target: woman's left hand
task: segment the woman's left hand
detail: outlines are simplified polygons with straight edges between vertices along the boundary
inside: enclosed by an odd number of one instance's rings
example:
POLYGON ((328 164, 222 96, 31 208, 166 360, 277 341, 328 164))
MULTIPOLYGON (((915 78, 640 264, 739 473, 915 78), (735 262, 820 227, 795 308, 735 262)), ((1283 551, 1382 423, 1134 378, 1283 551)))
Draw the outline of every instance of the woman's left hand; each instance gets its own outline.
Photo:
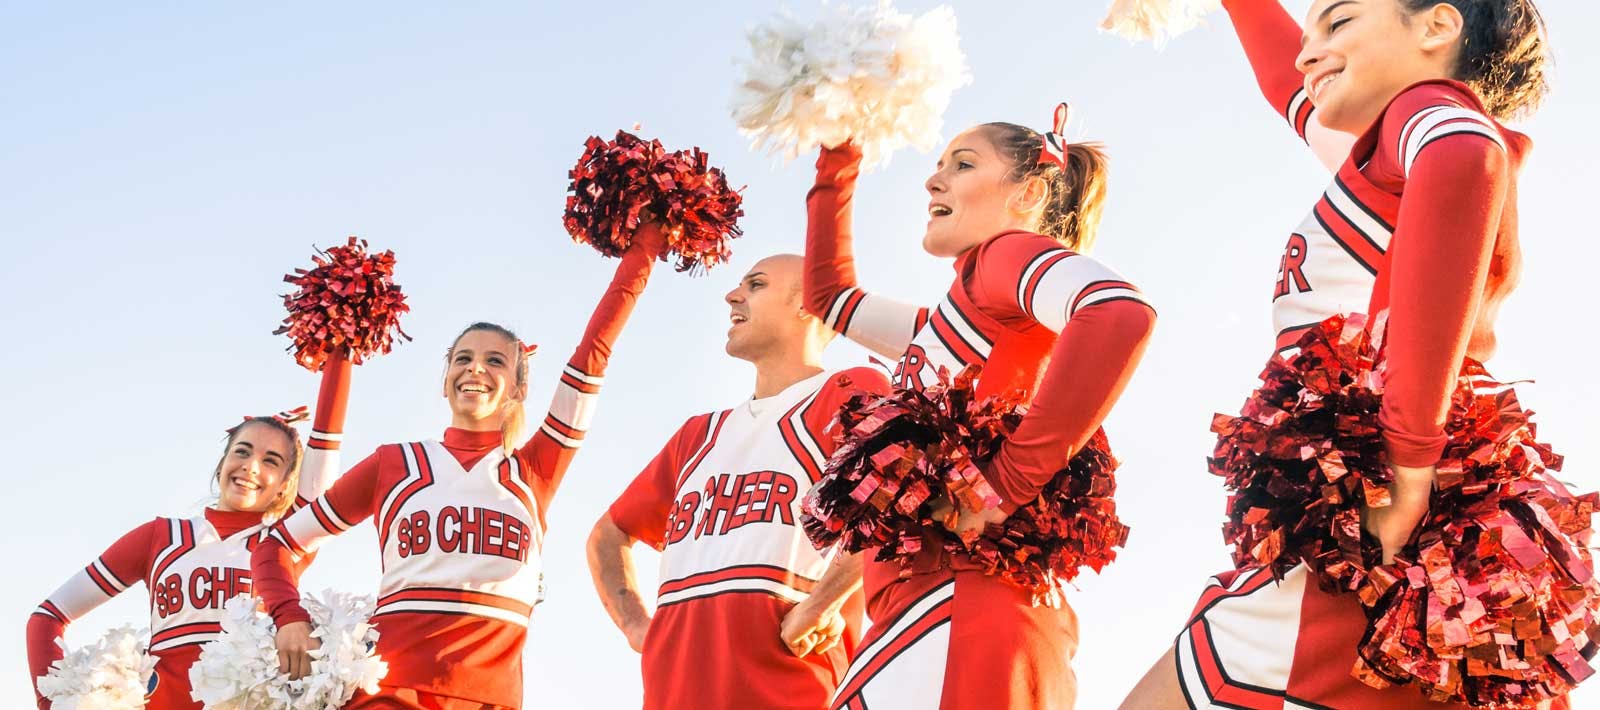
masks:
POLYGON ((1367 531, 1377 537, 1382 547, 1384 565, 1392 562, 1394 556, 1409 540, 1416 527, 1422 522, 1428 511, 1436 475, 1436 467, 1411 467, 1391 465, 1396 478, 1390 487, 1391 503, 1388 507, 1366 508, 1365 525, 1367 531))
POLYGON ((955 533, 965 542, 969 544, 978 539, 990 524, 1000 525, 1010 516, 997 507, 974 511, 952 505, 948 500, 942 499, 933 505, 933 517, 942 523, 946 528, 955 533))

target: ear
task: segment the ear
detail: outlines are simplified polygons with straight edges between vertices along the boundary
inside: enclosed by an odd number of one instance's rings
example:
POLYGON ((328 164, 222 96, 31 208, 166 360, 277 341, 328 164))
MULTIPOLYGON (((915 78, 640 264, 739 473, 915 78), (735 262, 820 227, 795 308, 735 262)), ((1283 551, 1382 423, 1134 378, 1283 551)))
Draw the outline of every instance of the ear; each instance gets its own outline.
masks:
POLYGON ((1453 53, 1460 44, 1460 39, 1464 30, 1464 19, 1459 10, 1449 3, 1439 2, 1429 9, 1418 13, 1413 22, 1421 27, 1418 48, 1428 53, 1453 53))
POLYGON ((511 401, 524 402, 527 395, 527 387, 526 383, 515 386, 511 393, 511 401))
POLYGON ((1045 202, 1049 195, 1049 185, 1042 176, 1035 175, 1024 179, 1012 193, 1007 202, 1008 208, 1018 215, 1029 216, 1043 214, 1045 202))

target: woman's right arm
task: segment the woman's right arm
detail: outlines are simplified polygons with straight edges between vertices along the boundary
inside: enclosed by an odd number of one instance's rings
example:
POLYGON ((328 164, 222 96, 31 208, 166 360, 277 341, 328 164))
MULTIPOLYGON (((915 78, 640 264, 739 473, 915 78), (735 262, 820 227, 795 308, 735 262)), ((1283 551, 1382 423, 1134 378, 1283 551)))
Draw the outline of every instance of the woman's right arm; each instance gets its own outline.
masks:
POLYGON ((1326 129, 1314 117, 1315 110, 1304 88, 1304 78, 1297 67, 1297 58, 1301 50, 1302 29, 1277 0, 1222 0, 1254 72, 1261 92, 1274 109, 1308 145, 1330 171, 1337 171, 1347 156, 1355 140, 1355 136, 1326 129))
POLYGON ((310 657, 305 653, 318 645, 310 638, 310 616, 301 605, 298 578, 305 558, 316 551, 324 541, 347 530, 373 515, 377 506, 381 449, 353 467, 322 495, 274 525, 252 554, 251 562, 254 590, 278 628, 277 639, 281 671, 297 679, 310 671, 310 657))
POLYGON ((927 310, 868 293, 858 288, 853 255, 852 215, 854 190, 862 159, 860 150, 848 143, 835 148, 823 148, 818 160, 816 182, 807 197, 807 240, 804 261, 804 301, 807 309, 835 331, 885 357, 898 359, 910 344, 914 335, 927 320, 927 310))
POLYGON ((69 624, 146 577, 151 567, 151 556, 160 541, 164 547, 170 525, 158 518, 142 525, 118 539, 103 554, 70 578, 44 601, 31 615, 26 628, 30 681, 35 687, 36 702, 41 709, 50 708, 50 703, 37 693, 37 679, 47 674, 52 664, 62 658, 64 654, 59 642, 69 624))

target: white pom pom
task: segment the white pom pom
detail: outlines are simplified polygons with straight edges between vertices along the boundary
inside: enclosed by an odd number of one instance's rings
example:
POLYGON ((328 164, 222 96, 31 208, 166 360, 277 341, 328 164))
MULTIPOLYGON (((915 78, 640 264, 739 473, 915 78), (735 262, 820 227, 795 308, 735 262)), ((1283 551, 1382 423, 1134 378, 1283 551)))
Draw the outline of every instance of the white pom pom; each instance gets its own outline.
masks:
POLYGON ((785 14, 747 33, 753 56, 743 62, 744 76, 735 90, 731 112, 742 133, 752 138, 754 144, 791 159, 822 146, 836 146, 850 139, 862 150, 867 168, 883 163, 894 150, 909 145, 925 151, 937 145, 944 112, 955 89, 970 81, 952 10, 942 6, 915 18, 896 11, 884 0, 874 8, 837 5, 814 24, 802 24, 785 14))
POLYGON ((148 654, 146 635, 126 626, 110 630, 93 644, 67 652, 62 659, 53 663, 47 674, 37 679, 37 687, 41 695, 52 701, 54 710, 124 710, 144 708, 149 679, 154 671, 155 659, 148 654))
POLYGON ((1158 48, 1172 38, 1198 26, 1206 15, 1221 8, 1221 0, 1115 0, 1100 28, 1133 41, 1151 40, 1158 48))
POLYGON ((327 710, 344 705, 358 688, 374 693, 388 666, 373 653, 378 634, 368 621, 374 607, 372 598, 325 591, 320 597, 306 596, 301 601, 312 618, 313 636, 321 642, 321 648, 309 652, 313 659, 311 674, 294 682, 278 672, 274 625, 269 616, 260 610, 256 599, 243 595, 226 602, 222 636, 202 646, 200 657, 190 670, 193 699, 203 703, 208 710, 244 710, 267 707, 295 710, 327 710))

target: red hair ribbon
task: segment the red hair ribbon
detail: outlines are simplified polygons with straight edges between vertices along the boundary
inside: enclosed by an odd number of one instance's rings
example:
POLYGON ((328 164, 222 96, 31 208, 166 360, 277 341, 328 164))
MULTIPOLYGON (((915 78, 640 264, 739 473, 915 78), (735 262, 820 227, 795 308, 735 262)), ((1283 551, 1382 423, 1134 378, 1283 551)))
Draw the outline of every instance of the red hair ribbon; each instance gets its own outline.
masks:
MULTIPOLYGON (((305 405, 300 406, 289 410, 282 411, 269 417, 276 420, 285 425, 292 425, 306 421, 310 418, 309 408, 305 405)), ((242 420, 247 422, 258 417, 249 415, 245 415, 242 420)))
POLYGON ((1039 160, 1041 164, 1056 164, 1064 170, 1067 166, 1067 157, 1069 144, 1064 134, 1068 120, 1070 111, 1068 103, 1059 103, 1054 112, 1052 131, 1044 134, 1039 160))
POLYGON ((519 340, 523 353, 524 357, 531 357, 536 354, 539 346, 535 343, 521 343, 519 340))

